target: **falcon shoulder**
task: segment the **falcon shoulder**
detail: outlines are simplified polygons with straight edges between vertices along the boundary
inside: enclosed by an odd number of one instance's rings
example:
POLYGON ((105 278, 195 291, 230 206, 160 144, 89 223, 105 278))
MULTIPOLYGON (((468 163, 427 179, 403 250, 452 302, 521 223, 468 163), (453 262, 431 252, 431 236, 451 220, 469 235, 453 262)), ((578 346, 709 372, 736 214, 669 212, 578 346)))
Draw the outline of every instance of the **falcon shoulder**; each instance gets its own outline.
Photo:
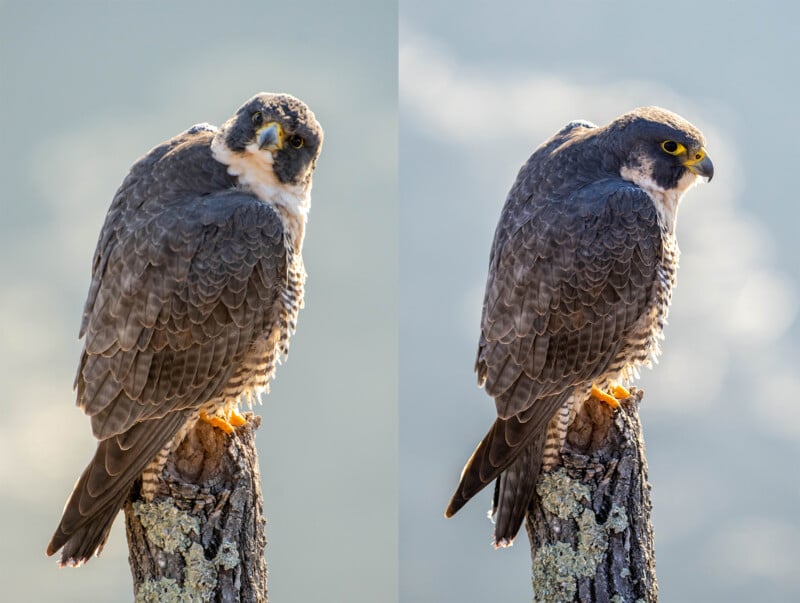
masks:
POLYGON ((558 393, 601 376, 624 344, 626 335, 647 308, 657 274, 662 244, 656 209, 646 191, 619 179, 605 179, 584 187, 564 199, 506 203, 495 240, 484 302, 476 371, 487 392, 495 398, 498 415, 504 419, 528 411, 538 398, 558 393))
POLYGON ((234 190, 203 196, 178 198, 159 211, 144 211, 120 216, 103 249, 99 249, 90 295, 84 314, 85 347, 76 380, 79 406, 91 417, 94 435, 101 440, 114 436, 123 437, 139 421, 163 417, 171 412, 196 408, 220 392, 249 348, 267 328, 274 304, 279 301, 280 284, 286 280, 286 252, 281 221, 273 209, 250 196, 234 190))

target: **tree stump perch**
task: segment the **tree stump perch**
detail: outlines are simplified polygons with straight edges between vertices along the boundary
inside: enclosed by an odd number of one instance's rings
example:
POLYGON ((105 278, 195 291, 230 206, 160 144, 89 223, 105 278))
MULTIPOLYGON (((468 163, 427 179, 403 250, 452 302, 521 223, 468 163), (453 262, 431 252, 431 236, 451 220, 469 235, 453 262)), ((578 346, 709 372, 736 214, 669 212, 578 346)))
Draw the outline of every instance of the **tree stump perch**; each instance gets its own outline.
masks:
POLYGON ((168 456, 153 502, 149 503, 140 498, 136 486, 124 507, 129 548, 129 561, 133 578, 136 603, 165 602, 267 602, 267 572, 264 554, 266 534, 254 431, 260 426, 260 417, 246 412, 247 423, 229 435, 200 420, 180 446, 168 456))
POLYGON ((559 466, 541 476, 526 522, 532 554, 532 578, 535 601, 541 603, 657 603, 657 589, 653 535, 650 519, 651 502, 644 443, 637 409, 644 392, 633 390, 630 397, 622 401, 619 409, 614 410, 592 398, 587 401, 569 428, 559 466))

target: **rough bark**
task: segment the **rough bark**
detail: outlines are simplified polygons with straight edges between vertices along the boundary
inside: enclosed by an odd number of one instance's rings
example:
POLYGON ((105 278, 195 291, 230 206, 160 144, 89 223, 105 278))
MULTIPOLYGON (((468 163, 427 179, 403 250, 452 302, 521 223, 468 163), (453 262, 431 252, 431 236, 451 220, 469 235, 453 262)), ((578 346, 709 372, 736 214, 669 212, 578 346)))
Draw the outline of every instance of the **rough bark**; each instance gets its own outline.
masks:
POLYGON ((643 392, 634 390, 617 411, 592 398, 584 406, 569 429, 559 466, 541 477, 526 523, 531 547, 534 600, 541 603, 579 602, 584 603, 656 603, 657 597, 653 535, 650 519, 651 503, 644 446, 638 411, 643 392))
POLYGON ((129 547, 129 561, 133 577, 136 602, 267 602, 267 574, 264 550, 266 543, 265 520, 263 516, 260 479, 254 435, 261 418, 247 412, 247 423, 228 435, 204 422, 198 422, 179 447, 169 455, 153 502, 147 503, 134 492, 124 506, 129 547))

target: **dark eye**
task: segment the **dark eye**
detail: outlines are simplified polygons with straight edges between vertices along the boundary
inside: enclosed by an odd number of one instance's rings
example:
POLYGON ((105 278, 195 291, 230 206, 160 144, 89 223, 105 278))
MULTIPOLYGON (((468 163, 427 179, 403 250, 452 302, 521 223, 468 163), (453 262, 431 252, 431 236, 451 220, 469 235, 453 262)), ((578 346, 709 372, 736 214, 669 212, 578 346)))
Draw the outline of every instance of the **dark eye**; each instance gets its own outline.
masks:
POLYGON ((294 135, 289 138, 289 143, 293 148, 298 149, 302 148, 304 145, 304 139, 298 135, 294 135))
POLYGON ((260 112, 256 112, 252 114, 251 118, 252 122, 255 127, 259 127, 263 122, 264 121, 264 117, 262 113, 260 112))
POLYGON ((681 144, 671 140, 666 140, 661 143, 661 148, 667 153, 671 155, 680 155, 686 151, 685 147, 681 144))

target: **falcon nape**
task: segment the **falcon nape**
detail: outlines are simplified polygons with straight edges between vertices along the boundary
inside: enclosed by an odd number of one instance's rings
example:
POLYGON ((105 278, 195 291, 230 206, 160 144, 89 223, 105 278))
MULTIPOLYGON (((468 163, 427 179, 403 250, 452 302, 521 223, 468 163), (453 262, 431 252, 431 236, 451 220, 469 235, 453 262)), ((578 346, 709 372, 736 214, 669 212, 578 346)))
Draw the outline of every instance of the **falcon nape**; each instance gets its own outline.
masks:
POLYGON ((242 398, 250 402, 267 388, 279 359, 286 354, 303 300, 305 272, 301 255, 314 168, 322 146, 323 132, 313 114, 302 101, 288 95, 261 93, 250 99, 221 128, 199 124, 156 147, 135 163, 112 200, 94 255, 91 283, 79 335, 85 339, 76 379, 77 404, 91 419, 93 433, 99 441, 96 453, 75 486, 46 552, 49 556, 61 549, 60 565, 78 566, 101 551, 113 522, 136 480, 141 479, 141 495, 151 499, 167 455, 201 418, 228 432, 243 421, 236 408, 242 398))
POLYGON ((678 257, 675 224, 679 200, 702 177, 711 180, 714 166, 705 151, 702 133, 680 116, 655 106, 633 110, 601 128, 584 121, 572 122, 539 147, 521 169, 503 207, 492 245, 476 364, 478 382, 496 402, 497 419, 468 461, 445 515, 450 517, 487 484, 496 480, 492 512, 495 548, 512 545, 535 493, 538 476, 556 463, 568 427, 585 400, 592 395, 614 406, 628 392, 617 383, 631 380, 638 368, 657 357, 675 280, 678 257))

